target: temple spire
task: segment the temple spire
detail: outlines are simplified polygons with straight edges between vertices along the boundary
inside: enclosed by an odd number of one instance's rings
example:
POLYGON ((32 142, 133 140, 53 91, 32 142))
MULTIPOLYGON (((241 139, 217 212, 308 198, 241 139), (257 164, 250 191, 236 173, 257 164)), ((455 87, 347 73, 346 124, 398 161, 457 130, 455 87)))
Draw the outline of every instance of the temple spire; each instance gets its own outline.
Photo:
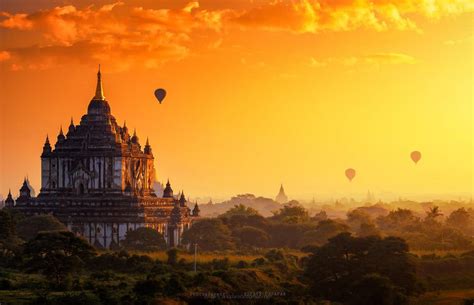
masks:
POLYGON ((105 100, 105 97, 103 93, 103 90, 101 78, 100 64, 99 63, 99 67, 97 75, 97 84, 96 91, 95 95, 93 99, 96 100, 105 100))

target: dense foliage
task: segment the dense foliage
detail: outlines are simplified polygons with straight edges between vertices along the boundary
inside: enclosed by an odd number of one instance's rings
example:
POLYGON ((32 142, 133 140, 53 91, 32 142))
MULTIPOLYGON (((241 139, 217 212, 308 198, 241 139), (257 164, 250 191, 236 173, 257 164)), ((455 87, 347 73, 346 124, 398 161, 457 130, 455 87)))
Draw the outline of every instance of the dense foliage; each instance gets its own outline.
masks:
POLYGON ((129 230, 126 234, 125 238, 122 242, 123 247, 128 250, 153 251, 162 250, 166 248, 166 242, 162 234, 156 230, 149 228, 144 227, 133 230, 129 230))
POLYGON ((184 247, 164 250, 165 246, 163 236, 154 230, 144 228, 129 232, 121 248, 114 251, 96 250, 71 232, 61 231, 64 227, 52 216, 27 218, 9 209, 0 210, 0 299, 8 304, 115 304, 119 305, 152 304, 240 304, 244 303, 267 304, 338 304, 351 305, 374 304, 390 305, 417 304, 417 295, 424 290, 451 289, 468 289, 474 287, 474 256, 472 250, 471 223, 472 211, 461 208, 445 216, 439 208, 431 207, 424 216, 407 209, 399 209, 375 216, 369 212, 369 208, 354 209, 347 214, 347 219, 330 219, 323 210, 312 216, 309 212, 296 202, 291 202, 269 217, 260 216, 254 209, 239 204, 219 217, 197 221, 183 236, 184 247), (418 257, 408 252, 412 247, 426 249, 464 249, 464 254, 446 256, 428 255, 418 257), (194 273, 193 251, 196 244, 198 251, 196 269, 194 273))
POLYGON ((413 295, 420 291, 416 276, 416 267, 408 252, 408 247, 404 241, 398 238, 388 237, 383 239, 375 236, 359 238, 353 237, 348 233, 342 233, 330 239, 324 246, 313 248, 306 267, 306 275, 310 280, 313 295, 320 298, 333 300, 349 304, 390 304, 397 305, 407 304, 408 296, 413 295))

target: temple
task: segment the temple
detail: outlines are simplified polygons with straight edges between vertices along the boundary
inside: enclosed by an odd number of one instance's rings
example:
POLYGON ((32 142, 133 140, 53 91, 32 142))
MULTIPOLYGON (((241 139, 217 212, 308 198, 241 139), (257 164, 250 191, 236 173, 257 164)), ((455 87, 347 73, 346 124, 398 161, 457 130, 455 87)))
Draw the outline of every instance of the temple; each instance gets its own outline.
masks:
POLYGON ((281 185, 279 192, 276 197, 275 200, 277 202, 281 204, 283 204, 288 202, 288 198, 284 190, 283 185, 281 185))
POLYGON ((87 113, 83 115, 79 124, 75 125, 72 119, 66 133, 61 128, 53 149, 49 137, 46 137, 41 158, 41 190, 37 197, 32 196, 26 177, 20 191, 20 196, 14 201, 10 192, 5 203, 7 207, 16 209, 27 215, 34 215, 48 213, 53 214, 72 231, 88 240, 94 247, 107 248, 118 247, 128 231, 143 227, 152 228, 162 233, 169 246, 176 246, 180 244, 182 233, 190 227, 199 214, 199 208, 196 204, 191 212, 183 192, 180 197, 174 196, 169 180, 159 198, 153 188, 156 174, 152 149, 147 140, 143 150, 136 132, 131 136, 125 123, 119 127, 104 94, 99 66, 95 94, 88 106, 87 113))

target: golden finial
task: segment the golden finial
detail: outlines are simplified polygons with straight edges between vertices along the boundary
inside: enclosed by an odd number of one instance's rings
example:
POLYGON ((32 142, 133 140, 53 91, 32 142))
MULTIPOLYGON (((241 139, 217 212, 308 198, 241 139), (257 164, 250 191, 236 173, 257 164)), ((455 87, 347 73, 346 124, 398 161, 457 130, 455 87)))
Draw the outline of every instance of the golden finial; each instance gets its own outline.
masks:
POLYGON ((96 100, 105 100, 105 95, 104 97, 103 91, 101 77, 100 65, 99 63, 99 67, 97 75, 97 84, 96 91, 95 95, 93 99, 96 100))

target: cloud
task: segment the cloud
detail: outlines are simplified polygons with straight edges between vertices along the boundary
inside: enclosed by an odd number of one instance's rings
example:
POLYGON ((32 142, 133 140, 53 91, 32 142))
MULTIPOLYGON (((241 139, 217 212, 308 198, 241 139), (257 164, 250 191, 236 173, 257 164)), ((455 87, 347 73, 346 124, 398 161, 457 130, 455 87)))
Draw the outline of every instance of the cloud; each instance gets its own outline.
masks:
MULTIPOLYGON (((28 14, 0 12, 0 31, 12 31, 15 35, 6 35, 4 46, 10 46, 2 50, 1 63, 10 65, 14 70, 29 69, 43 69, 74 60, 83 63, 93 63, 102 62, 111 69, 124 70, 134 67, 156 68, 165 61, 178 60, 211 48, 219 48, 224 42, 228 29, 238 28, 244 31, 256 29, 274 31, 288 31, 294 33, 317 33, 321 31, 351 31, 363 28, 381 31, 392 29, 400 30, 419 29, 413 17, 437 18, 474 11, 472 0, 271 0, 231 8, 202 8, 198 1, 192 1, 180 8, 147 8, 131 5, 124 2, 116 2, 100 6, 91 5, 83 8, 67 5, 36 11, 28 14), (22 36, 22 31, 29 34, 22 36)), ((411 58, 401 57, 396 54, 376 54, 372 57, 362 58, 346 58, 347 63, 365 61, 372 61, 390 63, 409 63, 411 58)), ((313 60, 312 66, 323 66, 328 63, 313 60)))
POLYGON ((326 67, 328 64, 329 63, 323 60, 318 60, 313 57, 311 57, 310 60, 310 66, 313 67, 326 67))
POLYGON ((92 6, 80 9, 71 5, 59 7, 27 14, 11 14, 4 12, 0 13, 0 27, 12 31, 30 31, 41 41, 33 45, 11 48, 6 51, 11 55, 8 60, 12 62, 15 70, 45 68, 60 64, 65 61, 76 60, 80 62, 101 62, 117 70, 125 70, 132 66, 142 66, 148 68, 155 68, 165 61, 182 59, 191 52, 204 48, 218 47, 221 42, 222 16, 226 11, 209 11, 199 8, 199 2, 191 2, 181 9, 149 9, 126 6, 122 1, 98 7, 92 6))
POLYGON ((439 18, 449 15, 454 15, 469 12, 474 10, 473 0, 292 0, 276 0, 251 9, 238 16, 234 21, 242 25, 256 27, 269 30, 283 30, 300 33, 314 33, 322 31, 349 31, 364 28, 380 31, 391 29, 405 30, 418 28, 411 16, 418 15, 428 18, 439 18))
POLYGON ((10 53, 6 51, 0 51, 0 62, 7 60, 9 60, 11 57, 10 53))
POLYGON ((334 57, 323 59, 316 59, 312 57, 309 60, 309 66, 317 68, 325 67, 329 65, 339 65, 349 67, 360 65, 370 66, 391 65, 410 64, 414 64, 417 62, 415 58, 409 55, 404 54, 400 53, 375 53, 377 54, 372 54, 360 56, 334 57))
POLYGON ((457 39, 444 41, 444 44, 447 45, 451 46, 463 44, 468 43, 472 43, 473 39, 473 36, 470 36, 465 38, 459 39, 457 39))
POLYGON ((374 54, 366 56, 362 58, 361 59, 368 63, 385 64, 412 64, 416 63, 416 61, 414 57, 405 54, 395 53, 377 53, 379 54, 374 54))

